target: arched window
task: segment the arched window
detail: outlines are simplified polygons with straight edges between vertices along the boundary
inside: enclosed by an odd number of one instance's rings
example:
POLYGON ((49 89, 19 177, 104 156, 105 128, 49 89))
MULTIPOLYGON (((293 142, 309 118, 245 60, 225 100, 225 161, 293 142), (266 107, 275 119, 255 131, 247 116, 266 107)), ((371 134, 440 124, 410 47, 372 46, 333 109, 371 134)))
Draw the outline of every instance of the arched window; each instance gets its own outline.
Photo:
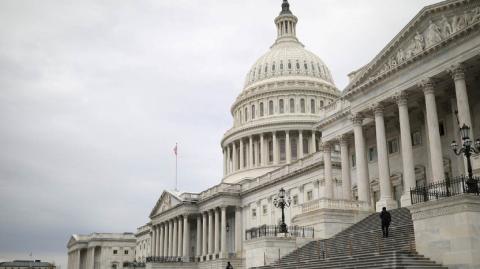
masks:
POLYGON ((244 114, 245 118, 245 122, 249 121, 248 120, 248 109, 249 108, 245 107, 244 114))
POLYGON ((312 71, 314 72, 315 71, 315 67, 313 62, 311 62, 312 71))
POLYGON ((283 70, 283 61, 281 61, 280 64, 280 69, 283 70))
POLYGON ((255 119, 255 115, 256 111, 255 109, 255 105, 252 105, 251 108, 251 118, 252 120, 255 119))
POLYGON ((266 63, 265 68, 265 73, 269 72, 268 71, 268 65, 266 63))
POLYGON ((264 115, 264 105, 262 101, 260 104, 260 117, 263 117, 264 115))
POLYGON ((240 109, 239 114, 239 122, 242 123, 242 112, 240 109))
POLYGON ((268 145, 268 160, 269 162, 273 162, 273 141, 271 140, 269 140, 268 145))
POLYGON ((284 113, 284 101, 285 100, 281 99, 279 101, 279 113, 282 114, 284 113))
POLYGON ((274 73, 275 69, 275 61, 272 65, 272 70, 274 73))
POLYGON ((285 139, 279 139, 280 158, 280 161, 285 161, 286 159, 286 143, 285 139))
POLYGON ((270 100, 269 103, 269 115, 273 115, 274 111, 274 105, 272 100, 270 100))
POLYGON ((289 111, 290 109, 290 113, 295 113, 295 101, 292 97, 289 102, 290 102, 289 106, 290 105, 289 111))
POLYGON ((288 63, 288 69, 290 70, 292 67, 290 60, 288 63))
POLYGON ((308 65, 305 61, 304 63, 304 69, 307 70, 308 70, 308 65))
POLYGON ((311 105, 310 103, 311 108, 311 112, 312 114, 316 113, 315 100, 313 99, 311 99, 311 105))
POLYGON ((296 160, 298 155, 297 148, 297 139, 293 138, 290 139, 291 143, 290 141, 291 149, 291 156, 292 160, 296 160))
POLYGON ((300 107, 301 111, 300 111, 301 113, 305 113, 305 99, 302 98, 300 101, 300 107))
POLYGON ((300 69, 300 65, 298 61, 296 63, 296 68, 297 70, 300 69))
POLYGON ((320 107, 323 107, 324 105, 324 101, 322 99, 320 102, 320 107))

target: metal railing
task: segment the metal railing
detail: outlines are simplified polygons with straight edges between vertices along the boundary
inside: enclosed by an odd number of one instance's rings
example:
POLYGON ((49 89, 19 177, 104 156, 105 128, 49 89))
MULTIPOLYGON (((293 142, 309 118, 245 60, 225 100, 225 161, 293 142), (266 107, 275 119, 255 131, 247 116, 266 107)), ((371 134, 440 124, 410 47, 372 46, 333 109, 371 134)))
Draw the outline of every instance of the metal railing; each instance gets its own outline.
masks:
POLYGON ((123 265, 124 268, 134 268, 145 267, 146 265, 145 263, 141 262, 124 262, 123 265))
POLYGON ((177 262, 183 262, 182 257, 178 256, 150 256, 146 258, 146 262, 149 263, 154 262, 158 263, 177 262))
POLYGON ((426 185, 422 186, 418 186, 410 190, 411 201, 413 205, 414 204, 425 202, 433 200, 437 200, 448 197, 459 195, 465 193, 471 193, 479 195, 480 183, 480 177, 474 177, 470 180, 468 177, 464 176, 448 179, 444 181, 430 183, 426 185))
MULTIPOLYGON (((249 240, 258 238, 263 237, 272 237, 283 236, 286 234, 280 233, 280 225, 262 225, 262 226, 251 228, 245 231, 245 240, 249 240)), ((289 226, 287 235, 293 237, 310 238, 314 238, 314 229, 311 227, 289 226)))

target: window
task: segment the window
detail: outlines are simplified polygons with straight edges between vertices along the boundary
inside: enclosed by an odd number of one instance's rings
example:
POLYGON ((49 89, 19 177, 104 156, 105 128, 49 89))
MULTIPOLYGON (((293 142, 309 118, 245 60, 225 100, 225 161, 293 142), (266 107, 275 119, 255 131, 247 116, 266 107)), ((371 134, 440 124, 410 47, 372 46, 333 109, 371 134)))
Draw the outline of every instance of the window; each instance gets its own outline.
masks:
POLYGON ((242 112, 240 109, 239 114, 240 124, 242 121, 242 112))
POLYGON ((113 253, 115 256, 118 252, 118 250, 114 249, 113 252, 113 253))
POLYGON ((264 115, 264 105, 262 101, 260 104, 260 117, 263 117, 264 115))
POLYGON ((256 208, 253 208, 252 211, 252 217, 256 217, 256 208))
POLYGON ((308 70, 308 66, 306 62, 304 62, 304 69, 307 70, 308 70))
POLYGON ((283 61, 281 61, 280 64, 280 69, 283 70, 283 61))
POLYGON ((311 190, 307 192, 307 201, 311 201, 313 198, 313 191, 311 190))
POLYGON ((356 164, 356 158, 355 154, 352 154, 351 158, 352 168, 355 168, 356 164))
POLYGON ((290 70, 292 67, 290 60, 288 63, 288 69, 290 70))
POLYGON ((124 254, 127 255, 128 255, 128 250, 124 250, 124 254))
POLYGON ((268 143, 268 150, 269 158, 268 156, 269 162, 273 162, 273 142, 271 139, 268 143))
POLYGON ((324 105, 324 101, 322 99, 320 102, 320 107, 323 107, 324 105))
POLYGON ((303 152, 304 154, 308 154, 309 153, 309 149, 308 140, 309 139, 305 138, 303 140, 303 152))
POLYGON ((302 98, 300 101, 301 111, 301 113, 305 113, 305 99, 302 98))
POLYGON ((267 215, 268 211, 268 209, 267 205, 263 205, 262 207, 262 211, 263 215, 267 215))
POLYGON ((374 147, 370 147, 368 150, 368 160, 371 161, 375 161, 377 156, 376 148, 374 147))
POLYGON ((286 159, 286 143, 285 139, 281 139, 279 140, 280 156, 280 161, 285 161, 286 159))
POLYGON ((265 70, 264 70, 266 74, 268 71, 268 65, 265 65, 265 70))
POLYGON ((421 133, 420 131, 416 131, 411 134, 412 140, 412 146, 414 146, 421 145, 422 143, 422 138, 421 133))
POLYGON ((279 101, 279 113, 282 114, 284 113, 284 101, 285 100, 281 99, 279 101))
POLYGON ((274 107, 273 102, 271 99, 269 102, 269 115, 273 115, 274 111, 274 107))
POLYGON ((296 63, 296 69, 299 70, 300 69, 300 65, 298 61, 296 63))
POLYGON ((252 105, 251 108, 251 116, 252 120, 255 119, 255 115, 256 111, 255 109, 255 105, 252 105))
POLYGON ((311 112, 312 114, 316 113, 315 102, 315 100, 313 99, 311 99, 311 112))
POLYGON ((291 154, 292 160, 296 160, 297 158, 297 140, 294 138, 292 138, 291 141, 290 146, 291 144, 291 154))
POLYGON ((248 120, 248 110, 245 106, 244 113, 245 119, 244 119, 246 123, 248 120))
POLYGON ((275 63, 273 63, 272 66, 272 70, 274 73, 275 69, 275 63))
POLYGON ((388 146, 388 152, 389 154, 393 154, 398 152, 398 139, 396 138, 391 140, 390 140, 387 142, 388 146))
POLYGON ((298 195, 294 195, 293 198, 293 205, 297 205, 298 203, 298 195))
POLYGON ((445 125, 444 126, 444 121, 442 120, 443 121, 439 121, 439 130, 440 136, 445 136, 446 132, 445 125))
POLYGON ((294 113, 295 111, 295 101, 292 97, 289 102, 290 102, 289 106, 290 105, 289 111, 290 109, 290 113, 294 113))

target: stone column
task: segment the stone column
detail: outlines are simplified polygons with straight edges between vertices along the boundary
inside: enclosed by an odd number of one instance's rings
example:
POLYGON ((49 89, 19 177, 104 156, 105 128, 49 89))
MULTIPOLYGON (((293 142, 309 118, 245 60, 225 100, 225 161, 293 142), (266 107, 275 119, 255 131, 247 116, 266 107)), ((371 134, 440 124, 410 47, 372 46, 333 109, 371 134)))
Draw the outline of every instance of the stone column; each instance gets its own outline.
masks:
POLYGON ((214 251, 215 255, 219 255, 220 253, 220 214, 217 208, 215 208, 214 211, 214 221, 215 225, 214 230, 214 251))
POLYGON ((231 173, 232 167, 231 168, 232 163, 231 158, 231 152, 230 145, 227 145, 227 174, 231 173))
POLYGON ((368 166, 366 156, 366 152, 365 139, 364 139, 362 123, 363 119, 358 115, 354 115, 352 118, 354 133, 355 146, 356 166, 357 177, 358 199, 360 201, 366 202, 370 205, 370 186, 369 179, 368 166))
POLYGON ((160 229, 159 240, 158 244, 159 246, 159 250, 157 255, 159 256, 163 256, 163 225, 161 224, 159 225, 160 229))
POLYGON ((183 261, 185 262, 189 262, 190 254, 190 229, 188 219, 188 215, 184 215, 183 218, 183 252, 182 250, 183 257, 183 261))
POLYGON ((168 256, 173 256, 173 246, 174 248, 173 243, 173 220, 169 220, 169 243, 168 256))
POLYGON ((151 250, 152 248, 151 254, 152 256, 156 256, 156 249, 157 245, 156 242, 157 236, 156 238, 157 227, 158 226, 154 225, 152 227, 151 245, 151 250))
POLYGON ((253 162, 254 158, 253 145, 253 138, 251 135, 249 138, 249 157, 248 164, 249 162, 248 166, 249 168, 253 168, 254 167, 253 162))
POLYGON ((311 141, 311 152, 309 153, 315 153, 316 151, 316 143, 315 130, 312 130, 311 141))
POLYGON ((178 217, 178 237, 177 242, 178 240, 177 251, 177 257, 183 257, 183 221, 182 217, 178 217))
POLYGON ((275 165, 279 164, 278 144, 277 141, 276 132, 273 132, 272 135, 273 153, 273 157, 274 163, 275 165))
POLYGON ((207 212, 203 212, 202 215, 203 218, 202 231, 203 236, 202 241, 202 255, 205 256, 208 254, 207 243, 208 242, 207 235, 208 235, 207 228, 207 212))
POLYGON ((301 130, 299 130, 298 147, 297 151, 298 159, 300 159, 304 157, 304 153, 303 148, 304 147, 303 142, 303 131, 301 130))
POLYGON ((226 150, 227 152, 226 148, 223 148, 223 175, 226 176, 227 174, 227 154, 226 150))
POLYGON ((435 96, 434 89, 434 83, 432 79, 424 79, 420 84, 423 90, 425 97, 427 119, 428 133, 429 142, 431 159, 432 181, 443 181, 445 177, 443 162, 443 157, 442 148, 439 130, 438 116, 437 112, 435 96))
POLYGON ((222 258, 226 258, 228 257, 227 242, 227 230, 226 228, 227 224, 226 208, 227 207, 223 206, 221 208, 221 252, 220 257, 222 258))
POLYGON ((287 164, 291 163, 291 146, 290 135, 289 131, 285 131, 285 139, 286 147, 285 145, 286 162, 287 164))
POLYGON ((176 257, 177 255, 178 257, 178 245, 177 247, 178 241, 178 219, 176 218, 174 218, 173 223, 173 239, 172 252, 172 256, 176 257))
POLYGON ((169 232, 170 234, 169 226, 168 222, 164 222, 165 229, 164 242, 164 249, 163 256, 165 257, 169 256, 168 250, 169 248, 169 232))
POLYGON ((410 124, 408 108, 407 100, 407 96, 405 92, 402 92, 395 96, 398 107, 399 113, 399 118, 401 137, 402 160, 403 166, 403 173, 404 193, 401 198, 401 204, 403 207, 411 205, 410 189, 416 186, 414 166, 410 124))
POLYGON ((333 195, 334 192, 332 168, 331 155, 331 146, 329 142, 324 142, 323 145, 324 168, 325 190, 325 198, 332 199, 334 198, 333 195))
POLYGON ((260 167, 260 163, 261 153, 260 141, 256 140, 258 141, 255 144, 256 150, 255 165, 256 167, 260 167))
POLYGON ((260 162, 260 166, 265 166, 267 162, 267 159, 264 141, 264 133, 260 134, 260 145, 261 155, 260 162))
POLYGON ((242 249, 242 208, 240 207, 236 207, 235 210, 235 250, 237 254, 237 256, 240 256, 242 249))
POLYGON ((458 117, 460 125, 459 127, 461 127, 465 124, 470 127, 470 138, 473 142, 474 138, 473 133, 473 127, 471 119, 470 109, 469 105, 469 101, 465 79, 465 70, 463 64, 458 64, 451 67, 450 71, 455 84, 455 91, 457 103, 458 117))
POLYGON ((233 154, 232 153, 233 165, 232 172, 236 172, 238 169, 238 162, 237 158, 238 158, 236 147, 236 142, 234 142, 236 141, 232 142, 232 146, 233 154))
POLYGON ((239 157, 240 155, 240 166, 239 170, 245 169, 244 168, 244 146, 243 139, 240 139, 240 146, 239 151, 240 149, 239 157))
POLYGON ((352 200, 351 178, 350 167, 350 161, 348 143, 348 138, 346 135, 342 135, 339 140, 340 144, 341 156, 341 162, 342 184, 342 188, 343 198, 346 200, 352 200))
POLYGON ((202 215, 198 216, 197 217, 197 223, 196 232, 197 230, 196 237, 196 256, 199 257, 202 255, 202 215))
POLYGON ((214 253, 214 230, 213 217, 213 213, 210 209, 208 212, 208 229, 209 227, 208 236, 208 253, 209 255, 213 255, 214 253))
POLYGON ((379 177, 380 189, 380 198, 376 205, 377 211, 381 211, 382 207, 386 207, 388 210, 398 208, 397 202, 393 198, 392 188, 390 178, 389 160, 388 156, 386 136, 385 129, 384 116, 384 112, 382 104, 377 104, 374 108, 375 119, 376 137, 377 144, 378 162, 379 177))

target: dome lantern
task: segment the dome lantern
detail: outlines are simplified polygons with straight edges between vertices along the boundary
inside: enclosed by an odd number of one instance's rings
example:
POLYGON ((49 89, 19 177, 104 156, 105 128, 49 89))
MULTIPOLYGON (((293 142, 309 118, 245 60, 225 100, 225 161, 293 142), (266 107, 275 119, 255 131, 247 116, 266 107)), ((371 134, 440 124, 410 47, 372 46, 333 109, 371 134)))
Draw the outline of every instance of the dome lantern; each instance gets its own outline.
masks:
POLYGON ((290 10, 290 6, 287 0, 283 0, 282 6, 282 10, 277 18, 276 16, 275 22, 277 29, 277 39, 275 43, 276 44, 281 42, 290 41, 298 42, 298 39, 296 37, 296 24, 298 20, 293 14, 290 10))

